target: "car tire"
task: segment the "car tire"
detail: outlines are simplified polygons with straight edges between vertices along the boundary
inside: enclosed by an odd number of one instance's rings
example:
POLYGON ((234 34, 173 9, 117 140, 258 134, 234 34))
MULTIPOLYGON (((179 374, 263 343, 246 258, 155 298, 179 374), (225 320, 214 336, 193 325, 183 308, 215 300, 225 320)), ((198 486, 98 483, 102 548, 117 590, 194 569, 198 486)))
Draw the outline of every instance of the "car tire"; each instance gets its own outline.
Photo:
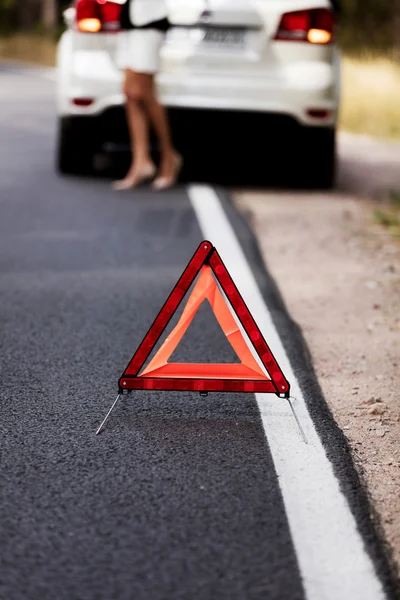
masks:
POLYGON ((96 138, 95 133, 96 129, 93 125, 92 121, 86 118, 76 117, 65 117, 59 119, 57 153, 57 170, 63 174, 86 175, 92 174, 94 171, 93 161, 96 148, 96 138))
POLYGON ((301 186, 314 189, 331 189, 335 186, 336 168, 336 130, 333 128, 311 128, 309 127, 304 129, 301 139, 300 150, 299 173, 301 186))

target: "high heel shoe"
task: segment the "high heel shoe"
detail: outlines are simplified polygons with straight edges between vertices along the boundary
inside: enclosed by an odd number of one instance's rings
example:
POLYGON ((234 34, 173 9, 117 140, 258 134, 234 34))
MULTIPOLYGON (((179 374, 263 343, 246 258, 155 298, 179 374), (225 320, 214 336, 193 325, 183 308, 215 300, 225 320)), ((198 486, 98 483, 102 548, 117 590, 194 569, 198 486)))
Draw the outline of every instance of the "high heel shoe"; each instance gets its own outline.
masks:
POLYGON ((146 165, 135 173, 132 177, 127 177, 122 180, 115 181, 112 186, 115 191, 125 191, 130 190, 135 188, 141 184, 154 178, 156 174, 156 169, 155 165, 146 165))
POLYGON ((174 168, 173 173, 169 176, 160 176, 156 178, 152 185, 152 189, 155 191, 162 191, 170 188, 174 186, 177 182, 181 171, 183 166, 183 157, 177 153, 174 158, 174 168))

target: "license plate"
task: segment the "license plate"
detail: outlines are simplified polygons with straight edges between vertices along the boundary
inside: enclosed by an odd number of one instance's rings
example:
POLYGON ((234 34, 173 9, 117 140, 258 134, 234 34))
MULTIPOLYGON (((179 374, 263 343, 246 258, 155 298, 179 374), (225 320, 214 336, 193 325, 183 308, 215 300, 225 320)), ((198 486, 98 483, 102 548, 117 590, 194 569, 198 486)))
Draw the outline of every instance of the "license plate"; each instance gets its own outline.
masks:
POLYGON ((202 42, 207 45, 231 48, 243 48, 245 45, 245 39, 246 29, 240 29, 218 28, 212 27, 214 28, 207 28, 202 42))

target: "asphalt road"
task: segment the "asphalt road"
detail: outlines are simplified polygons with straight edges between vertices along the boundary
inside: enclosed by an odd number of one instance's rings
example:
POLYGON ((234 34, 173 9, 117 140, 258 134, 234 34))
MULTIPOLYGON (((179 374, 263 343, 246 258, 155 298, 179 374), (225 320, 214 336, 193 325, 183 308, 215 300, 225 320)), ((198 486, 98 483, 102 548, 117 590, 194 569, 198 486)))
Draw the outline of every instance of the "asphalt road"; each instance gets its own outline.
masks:
MULTIPOLYGON (((2 374, 2 415, 1 554, 0 597, 5 600, 168 599, 303 599, 303 591, 279 486, 254 397, 213 395, 208 400, 192 394, 138 394, 123 402, 101 437, 93 434, 113 398, 119 376, 202 237, 184 188, 159 195, 143 190, 131 195, 115 195, 107 182, 58 177, 53 170, 55 129, 53 85, 43 79, 3 73, 0 125, 4 142, 0 165, 0 267, 2 374)), ((191 358, 231 360, 229 347, 205 312, 195 320, 188 334, 200 339, 191 358)), ((186 350, 195 347, 186 340, 186 350)))
MULTIPOLYGON (((262 399, 249 395, 212 395, 206 399, 194 394, 139 393, 123 400, 101 436, 94 434, 114 398, 119 377, 204 234, 185 187, 157 195, 144 188, 131 194, 114 194, 107 180, 58 177, 53 168, 55 133, 54 83, 33 73, 1 72, 0 125, 2 142, 0 160, 0 291, 1 363, 0 600, 274 600, 329 599, 335 597, 318 579, 319 560, 314 560, 304 517, 303 528, 293 534, 296 510, 303 519, 301 501, 308 465, 321 465, 326 459, 309 428, 310 444, 292 452, 298 475, 304 469, 302 489, 283 473, 284 455, 277 461, 273 430, 267 443, 265 419, 259 412, 262 399), (304 591, 305 571, 316 574, 306 582, 313 595, 304 591), (299 557, 300 539, 305 539, 305 552, 299 557)), ((233 353, 207 310, 199 312, 174 360, 231 362, 233 353)), ((310 495, 333 480, 314 467, 315 482, 310 481, 310 495)), ((337 573, 334 558, 328 577, 354 586, 352 573, 337 573)), ((384 598, 377 583, 376 591, 354 594, 347 599, 384 598)), ((363 557, 356 556, 354 569, 364 573, 363 557)), ((321 540, 320 514, 315 513, 316 530, 321 540)), ((307 508, 313 522, 313 497, 307 508)), ((267 293, 274 294, 273 285, 266 280, 267 293)), ((349 511, 344 499, 339 510, 349 511)), ((333 537, 341 524, 334 523, 333 537)), ((322 420, 331 427, 325 412, 322 420)))

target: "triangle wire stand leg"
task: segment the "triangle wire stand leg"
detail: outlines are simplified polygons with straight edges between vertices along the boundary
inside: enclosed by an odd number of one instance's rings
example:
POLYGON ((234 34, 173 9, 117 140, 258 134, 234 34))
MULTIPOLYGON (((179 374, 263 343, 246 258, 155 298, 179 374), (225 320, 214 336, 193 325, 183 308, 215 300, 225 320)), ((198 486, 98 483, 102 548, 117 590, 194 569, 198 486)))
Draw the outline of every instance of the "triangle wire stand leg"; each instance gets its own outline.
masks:
POLYGON ((96 435, 100 435, 99 434, 102 430, 104 427, 110 416, 117 404, 122 394, 118 394, 117 398, 116 399, 112 405, 105 418, 96 432, 96 435))
POLYGON ((295 411, 293 404, 291 400, 295 400, 296 399, 292 396, 291 396, 287 398, 287 399, 293 415, 294 417, 300 432, 305 443, 308 444, 308 441, 305 435, 304 431, 302 427, 299 419, 295 411))

